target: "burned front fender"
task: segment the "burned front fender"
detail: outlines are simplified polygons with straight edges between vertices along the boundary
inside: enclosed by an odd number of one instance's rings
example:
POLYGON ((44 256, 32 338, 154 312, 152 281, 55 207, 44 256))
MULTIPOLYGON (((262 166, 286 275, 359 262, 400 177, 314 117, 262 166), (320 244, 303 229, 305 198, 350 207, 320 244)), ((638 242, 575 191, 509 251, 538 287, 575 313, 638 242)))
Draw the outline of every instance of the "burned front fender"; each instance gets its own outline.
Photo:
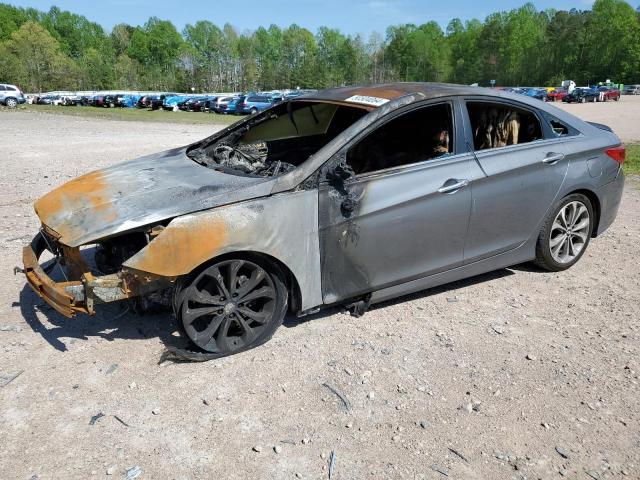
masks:
POLYGON ((123 264, 123 270, 131 269, 165 277, 175 277, 187 274, 208 261, 223 254, 239 252, 249 252, 269 255, 286 265, 294 275, 301 292, 301 309, 305 310, 320 305, 322 301, 320 278, 320 260, 318 236, 318 198, 317 189, 289 192, 212 209, 175 218, 145 247, 123 264))
POLYGON ((92 172, 72 180, 50 192, 36 201, 34 207, 43 225, 58 234, 62 243, 71 247, 83 245, 193 212, 205 210, 217 206, 267 195, 272 191, 271 179, 221 173, 197 163, 186 156, 186 148, 181 148, 144 157, 92 172))
POLYGON ((106 275, 94 275, 82 257, 77 247, 68 247, 58 243, 57 239, 42 230, 23 250, 24 273, 31 288, 39 296, 58 312, 67 317, 74 317, 77 313, 94 314, 96 304, 118 301, 170 286, 175 279, 162 276, 156 276, 133 270, 106 275), (59 262, 65 273, 65 281, 54 281, 39 263, 40 256, 47 250, 56 255, 55 262, 59 262))

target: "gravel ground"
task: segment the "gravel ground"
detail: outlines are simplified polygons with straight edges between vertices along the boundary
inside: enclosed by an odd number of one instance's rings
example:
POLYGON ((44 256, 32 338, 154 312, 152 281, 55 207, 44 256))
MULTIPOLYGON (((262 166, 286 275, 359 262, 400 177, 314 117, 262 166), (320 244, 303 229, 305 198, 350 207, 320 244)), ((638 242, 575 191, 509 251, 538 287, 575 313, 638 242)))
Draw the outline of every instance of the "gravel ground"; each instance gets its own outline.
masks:
MULTIPOLYGON (((629 178, 616 224, 600 238, 594 240, 580 263, 564 273, 544 273, 525 265, 506 269, 380 305, 357 319, 331 309, 304 321, 289 318, 269 343, 257 349, 225 359, 199 364, 157 364, 165 344, 176 345, 175 325, 167 315, 137 317, 114 305, 104 307, 97 316, 67 320, 45 306, 11 270, 20 263, 20 249, 38 229, 31 205, 38 196, 77 175, 136 156, 187 143, 211 133, 211 127, 95 120, 0 110, 4 141, 0 156, 0 260, 4 279, 0 284, 0 479, 51 479, 124 478, 128 468, 140 467, 142 479, 327 479, 396 478, 417 479, 542 479, 566 477, 576 479, 640 478, 639 340, 640 276, 636 254, 640 231, 640 181, 629 178)), ((627 140, 638 138, 640 103, 624 100, 620 103, 565 106, 595 122, 598 107, 627 140)))
POLYGON ((582 104, 574 103, 570 104, 561 102, 553 103, 557 106, 587 121, 591 121, 608 125, 613 128, 617 135, 625 142, 632 143, 636 143, 640 142, 640 96, 622 95, 620 101, 610 101, 602 103, 595 102, 582 104))

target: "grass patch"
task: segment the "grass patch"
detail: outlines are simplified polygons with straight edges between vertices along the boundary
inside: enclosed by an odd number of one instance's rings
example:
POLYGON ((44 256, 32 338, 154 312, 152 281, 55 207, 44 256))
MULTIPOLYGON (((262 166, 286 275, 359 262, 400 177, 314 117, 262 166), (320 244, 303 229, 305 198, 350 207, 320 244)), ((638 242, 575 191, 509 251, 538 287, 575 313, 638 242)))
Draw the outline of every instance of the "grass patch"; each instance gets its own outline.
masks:
POLYGON ((625 162, 623 165, 625 174, 640 174, 640 144, 625 144, 626 150, 626 157, 625 162))
POLYGON ((32 112, 38 112, 54 114, 125 121, 135 121, 192 124, 219 124, 228 125, 237 121, 242 117, 231 115, 223 115, 212 113, 174 111, 167 111, 159 110, 153 111, 145 109, 129 108, 106 108, 71 106, 33 105, 27 105, 19 106, 20 110, 32 112))

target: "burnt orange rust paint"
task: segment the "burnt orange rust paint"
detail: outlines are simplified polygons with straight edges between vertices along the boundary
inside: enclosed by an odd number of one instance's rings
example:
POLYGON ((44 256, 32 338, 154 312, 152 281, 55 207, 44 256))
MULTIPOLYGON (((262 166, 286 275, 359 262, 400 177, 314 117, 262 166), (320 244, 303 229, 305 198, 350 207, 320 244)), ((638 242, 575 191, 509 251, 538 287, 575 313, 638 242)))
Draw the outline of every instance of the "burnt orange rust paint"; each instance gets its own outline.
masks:
POLYGON ((389 100, 395 99, 408 93, 408 92, 404 90, 394 89, 388 88, 365 87, 361 88, 357 88, 353 90, 352 94, 355 95, 370 96, 388 99, 389 100))
POLYGON ((50 225, 64 239, 82 232, 82 227, 74 223, 74 216, 64 219, 67 210, 72 213, 85 207, 89 207, 94 215, 99 216, 99 220, 106 222, 113 222, 117 217, 109 191, 109 186, 102 171, 95 171, 70 181, 40 198, 34 205, 37 214, 45 225, 50 225), (58 222, 55 217, 64 217, 58 222))
POLYGON ((341 106, 347 106, 353 108, 357 108, 368 111, 373 111, 376 107, 366 105, 343 101, 335 100, 328 100, 308 98, 303 97, 301 101, 307 102, 311 102, 333 104, 341 106))
POLYGON ((227 236, 226 225, 220 219, 203 218, 196 216, 189 219, 182 219, 170 225, 160 234, 144 249, 131 259, 125 263, 126 267, 168 277, 174 277, 188 273, 198 266, 213 258, 225 243, 227 236))

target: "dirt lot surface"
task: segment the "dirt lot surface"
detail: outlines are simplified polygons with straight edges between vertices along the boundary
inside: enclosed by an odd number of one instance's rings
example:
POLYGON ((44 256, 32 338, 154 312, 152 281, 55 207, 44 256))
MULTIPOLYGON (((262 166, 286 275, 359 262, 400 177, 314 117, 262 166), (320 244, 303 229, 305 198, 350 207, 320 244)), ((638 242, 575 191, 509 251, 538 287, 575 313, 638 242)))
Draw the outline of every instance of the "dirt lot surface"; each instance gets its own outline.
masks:
POLYGON ((622 140, 623 142, 634 143, 640 143, 640 96, 622 95, 620 101, 610 101, 602 103, 597 102, 581 104, 576 103, 568 104, 560 101, 553 104, 585 120, 604 124, 610 126, 622 140))
MULTIPOLYGON (((329 479, 399 479, 544 479, 564 477, 574 479, 640 478, 640 329, 640 270, 637 259, 640 236, 640 195, 638 179, 629 179, 617 221, 603 236, 594 240, 580 263, 562 274, 543 273, 527 266, 506 269, 381 305, 357 319, 331 309, 305 321, 288 318, 269 343, 252 351, 210 363, 157 364, 166 344, 178 344, 172 319, 162 315, 137 317, 114 305, 103 308, 98 315, 67 320, 48 308, 25 286, 24 277, 10 272, 20 261, 21 248, 39 228, 31 204, 39 195, 81 173, 207 136, 212 127, 96 120, 0 110, 3 144, 0 150, 0 272, 0 479, 53 479, 124 478, 128 469, 139 466, 141 479, 329 479)), ((611 125, 628 139, 638 138, 638 101, 568 106, 574 112, 611 125)))

